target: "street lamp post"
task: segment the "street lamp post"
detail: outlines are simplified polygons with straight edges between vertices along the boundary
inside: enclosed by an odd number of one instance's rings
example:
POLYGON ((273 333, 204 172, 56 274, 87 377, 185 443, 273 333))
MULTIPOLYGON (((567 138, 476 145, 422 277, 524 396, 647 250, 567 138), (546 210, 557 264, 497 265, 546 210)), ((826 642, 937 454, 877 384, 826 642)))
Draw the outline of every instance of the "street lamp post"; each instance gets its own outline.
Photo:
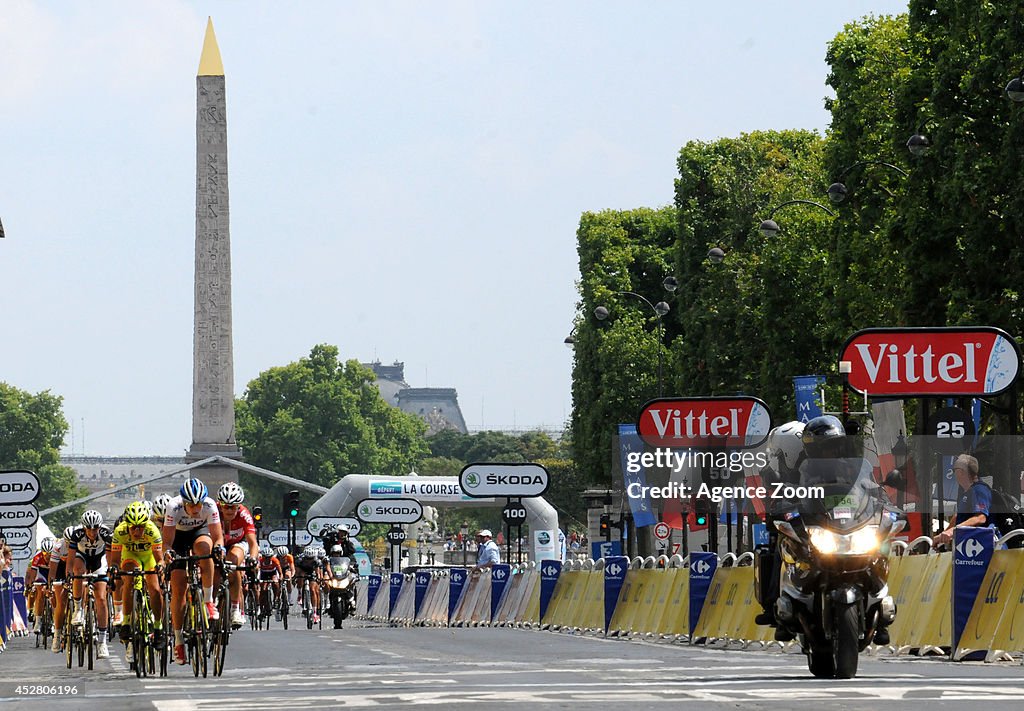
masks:
POLYGON ((848 188, 841 180, 848 172, 855 168, 863 166, 874 165, 882 166, 898 173, 904 177, 908 176, 907 172, 895 165, 889 162, 870 160, 872 161, 858 161, 843 169, 839 173, 836 177, 836 181, 831 184, 827 190, 827 195, 831 203, 838 204, 844 201, 848 193, 848 188))
MULTIPOLYGON (((767 238, 773 238, 777 236, 781 230, 778 224, 772 219, 777 211, 784 207, 795 204, 806 204, 814 206, 834 217, 835 213, 831 210, 818 202, 802 199, 796 199, 783 202, 771 210, 767 219, 761 222, 759 228, 763 236, 767 238)), ((715 259, 709 253, 709 258, 715 259)))
POLYGON ((468 566, 467 558, 468 536, 469 526, 468 522, 463 522, 460 531, 462 539, 463 555, 463 568, 468 566))

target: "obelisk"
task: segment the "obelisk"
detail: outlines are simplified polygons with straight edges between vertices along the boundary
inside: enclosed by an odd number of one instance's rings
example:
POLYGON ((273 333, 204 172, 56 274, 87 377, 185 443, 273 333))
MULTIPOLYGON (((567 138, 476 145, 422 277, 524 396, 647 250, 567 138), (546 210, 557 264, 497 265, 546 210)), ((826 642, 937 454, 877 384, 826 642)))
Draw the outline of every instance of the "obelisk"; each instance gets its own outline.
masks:
MULTIPOLYGON (((230 252, 225 77, 211 18, 207 25, 197 78, 196 167, 196 223, 195 246, 193 411, 192 443, 185 461, 191 463, 216 454, 233 458, 241 458, 234 434, 234 407, 230 252)), ((223 481, 237 478, 234 468, 222 467, 202 467, 195 475, 204 480, 212 494, 223 481)))

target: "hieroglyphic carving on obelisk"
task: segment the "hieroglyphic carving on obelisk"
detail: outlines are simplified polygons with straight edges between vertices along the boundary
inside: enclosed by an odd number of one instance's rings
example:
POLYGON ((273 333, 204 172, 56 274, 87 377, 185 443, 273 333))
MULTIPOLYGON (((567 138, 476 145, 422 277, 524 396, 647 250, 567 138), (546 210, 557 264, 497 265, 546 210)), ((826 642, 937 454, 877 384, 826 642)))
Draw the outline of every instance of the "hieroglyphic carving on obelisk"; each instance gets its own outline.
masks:
POLYGON ((196 461, 214 454, 237 457, 239 452, 234 435, 234 408, 230 253, 225 78, 220 54, 211 19, 207 26, 197 79, 197 141, 194 334, 193 419, 192 444, 186 459, 196 461))

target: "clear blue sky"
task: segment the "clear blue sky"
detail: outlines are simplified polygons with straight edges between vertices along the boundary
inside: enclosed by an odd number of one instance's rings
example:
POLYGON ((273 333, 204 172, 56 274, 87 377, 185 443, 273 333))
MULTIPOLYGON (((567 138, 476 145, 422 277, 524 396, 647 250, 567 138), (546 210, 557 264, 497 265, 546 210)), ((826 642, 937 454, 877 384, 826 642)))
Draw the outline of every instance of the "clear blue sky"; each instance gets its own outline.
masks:
POLYGON ((847 23, 865 15, 903 12, 906 2, 462 2, 10 2, 0 7, 0 215, 8 236, 0 244, 4 345, 0 379, 22 389, 58 393, 75 428, 75 454, 179 454, 191 443, 195 131, 195 78, 207 16, 212 14, 227 76, 236 395, 262 370, 294 361, 322 342, 338 345, 344 358, 405 362, 410 385, 456 387, 469 428, 560 427, 570 413, 571 352, 563 345, 576 309, 575 230, 582 212, 671 204, 677 152, 686 143, 761 129, 827 129, 825 44, 847 23))

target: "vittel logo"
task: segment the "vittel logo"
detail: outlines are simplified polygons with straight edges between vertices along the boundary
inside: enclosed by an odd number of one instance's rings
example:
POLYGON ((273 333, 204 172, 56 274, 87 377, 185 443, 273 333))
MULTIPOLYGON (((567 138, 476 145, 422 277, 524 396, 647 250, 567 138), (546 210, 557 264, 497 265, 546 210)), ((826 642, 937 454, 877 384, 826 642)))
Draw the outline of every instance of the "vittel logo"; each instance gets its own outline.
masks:
POLYGON ((901 351, 900 346, 894 343, 880 343, 874 347, 870 344, 856 344, 856 349, 860 357, 861 364, 872 383, 878 382, 880 374, 885 382, 895 384, 932 384, 941 381, 948 384, 980 382, 976 356, 982 347, 982 343, 963 343, 961 352, 947 352, 937 356, 930 345, 918 353, 913 345, 901 351))
POLYGON ((876 395, 926 396, 931 395, 974 395, 997 394, 1012 386, 1019 369, 1019 351, 1016 343, 1003 331, 989 327, 971 328, 937 328, 867 329, 856 334, 848 340, 840 355, 840 363, 848 363, 849 383, 858 392, 876 395))
POLYGON ((716 446, 755 447, 766 439, 771 426, 771 417, 766 404, 755 397, 738 396, 727 398, 660 398, 644 404, 637 421, 637 433, 646 444, 653 447, 711 447, 716 446))

